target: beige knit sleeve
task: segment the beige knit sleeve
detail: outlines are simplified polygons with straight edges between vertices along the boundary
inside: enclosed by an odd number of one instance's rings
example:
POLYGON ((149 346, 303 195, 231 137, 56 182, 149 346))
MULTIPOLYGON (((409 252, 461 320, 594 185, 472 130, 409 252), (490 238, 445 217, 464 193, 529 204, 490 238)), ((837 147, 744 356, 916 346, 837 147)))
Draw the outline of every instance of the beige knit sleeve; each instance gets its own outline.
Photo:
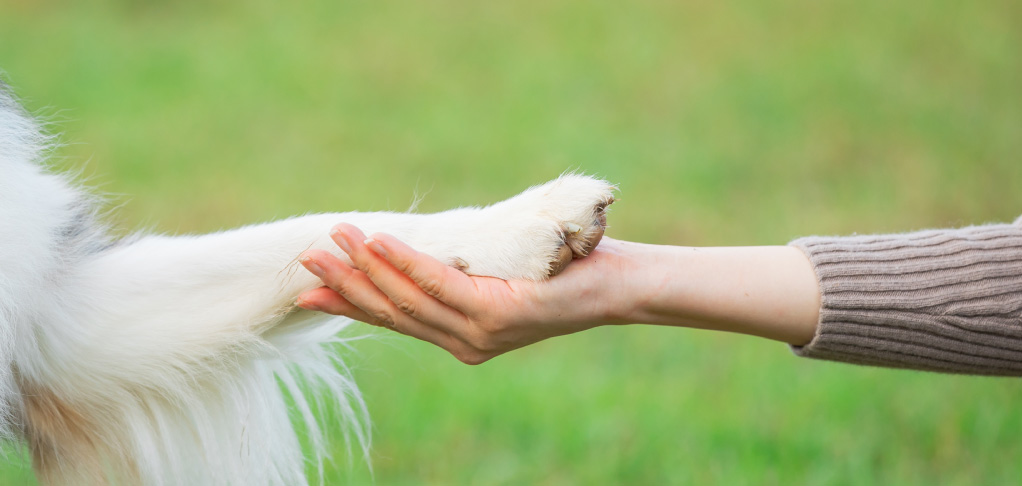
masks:
POLYGON ((1021 218, 1014 223, 891 235, 839 237, 806 237, 791 242, 808 256, 817 275, 822 295, 822 306, 816 335, 809 344, 792 348, 798 356, 863 364, 956 373, 1022 376, 1022 222, 1021 218))

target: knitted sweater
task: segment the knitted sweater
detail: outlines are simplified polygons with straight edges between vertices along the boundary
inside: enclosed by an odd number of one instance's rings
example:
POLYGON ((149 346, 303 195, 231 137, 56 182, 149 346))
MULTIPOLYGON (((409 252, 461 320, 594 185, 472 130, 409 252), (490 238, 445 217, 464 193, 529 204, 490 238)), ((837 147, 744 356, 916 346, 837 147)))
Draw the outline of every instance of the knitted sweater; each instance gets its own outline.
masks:
POLYGON ((808 256, 819 280, 822 297, 820 318, 815 337, 806 346, 794 346, 792 350, 799 356, 871 365, 956 373, 1022 376, 1022 217, 1013 224, 1001 224, 890 235, 839 237, 806 237, 791 242, 808 256))

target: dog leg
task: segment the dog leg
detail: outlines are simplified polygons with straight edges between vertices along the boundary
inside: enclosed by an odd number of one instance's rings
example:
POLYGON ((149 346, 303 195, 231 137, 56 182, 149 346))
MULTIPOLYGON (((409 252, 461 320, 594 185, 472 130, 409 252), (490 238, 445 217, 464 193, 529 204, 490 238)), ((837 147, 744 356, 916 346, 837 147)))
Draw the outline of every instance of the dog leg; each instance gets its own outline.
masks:
MULTIPOLYGON (((347 376, 335 369, 335 355, 321 343, 332 339, 345 322, 294 309, 296 295, 321 284, 297 264, 295 257, 308 248, 337 249, 327 236, 330 228, 341 221, 357 225, 368 233, 385 231, 470 274, 539 280, 559 271, 571 258, 584 255, 597 244, 605 226, 604 208, 613 200, 609 183, 573 174, 530 189, 512 199, 484 208, 463 208, 436 214, 358 213, 312 215, 210 235, 176 237, 148 236, 120 243, 87 259, 65 277, 60 295, 66 313, 40 322, 36 335, 37 349, 16 360, 23 389, 44 389, 58 401, 26 402, 30 439, 42 474, 56 483, 77 484, 90 481, 82 471, 104 471, 147 483, 298 484, 306 482, 303 450, 290 422, 282 384, 298 409, 315 451, 324 449, 318 431, 303 383, 323 386, 349 419, 361 418, 358 393, 347 376)), ((356 438, 366 446, 366 433, 355 431, 356 438)))

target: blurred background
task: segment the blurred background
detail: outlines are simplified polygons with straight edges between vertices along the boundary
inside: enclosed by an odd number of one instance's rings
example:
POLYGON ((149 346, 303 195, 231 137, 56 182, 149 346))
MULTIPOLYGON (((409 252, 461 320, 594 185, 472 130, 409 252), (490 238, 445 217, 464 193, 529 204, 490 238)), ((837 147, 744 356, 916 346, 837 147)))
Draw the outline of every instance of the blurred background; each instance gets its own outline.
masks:
MULTIPOLYGON (((1010 220, 1022 213, 1022 3, 1012 0, 973 2, 906 0, 719 2, 554 0, 517 2, 265 1, 0 0, 0 68, 30 109, 47 117, 66 144, 57 152, 56 166, 79 171, 119 207, 113 218, 127 231, 205 232, 312 211, 405 210, 418 195, 422 212, 497 201, 571 169, 598 175, 620 185, 607 233, 616 238, 684 245, 779 245, 801 235, 887 232, 1010 220)), ((431 346, 391 336, 360 344, 350 358, 374 420, 373 472, 357 458, 348 463, 341 441, 326 484, 434 485, 899 484, 1016 484, 1022 472, 1022 381, 950 376, 855 367, 796 359, 784 345, 739 336, 675 329, 628 327, 600 329, 539 344, 477 367, 467 367, 431 346)), ((24 461, 11 457, 0 469, 0 484, 33 484, 24 461)))

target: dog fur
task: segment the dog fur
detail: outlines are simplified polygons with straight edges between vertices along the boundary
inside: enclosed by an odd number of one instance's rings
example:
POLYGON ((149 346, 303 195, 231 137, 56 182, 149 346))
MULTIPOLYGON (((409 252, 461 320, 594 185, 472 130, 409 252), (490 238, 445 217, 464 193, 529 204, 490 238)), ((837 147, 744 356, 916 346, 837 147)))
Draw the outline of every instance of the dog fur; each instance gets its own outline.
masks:
POLYGON ((351 444, 369 451, 366 408, 337 351, 348 343, 340 334, 350 321, 296 309, 295 296, 322 283, 296 264, 296 257, 309 247, 338 251, 327 235, 339 221, 355 224, 368 233, 385 231, 470 274, 541 280, 595 245, 603 231, 603 209, 613 200, 608 182, 571 174, 486 208, 463 208, 436 214, 363 213, 317 214, 202 236, 137 235, 122 239, 111 238, 97 216, 98 202, 89 192, 43 166, 50 140, 0 83, 0 436, 6 440, 27 442, 38 478, 45 484, 182 484, 295 485, 308 483, 309 460, 321 473, 328 447, 319 414, 332 407, 345 424, 339 424, 351 444))

